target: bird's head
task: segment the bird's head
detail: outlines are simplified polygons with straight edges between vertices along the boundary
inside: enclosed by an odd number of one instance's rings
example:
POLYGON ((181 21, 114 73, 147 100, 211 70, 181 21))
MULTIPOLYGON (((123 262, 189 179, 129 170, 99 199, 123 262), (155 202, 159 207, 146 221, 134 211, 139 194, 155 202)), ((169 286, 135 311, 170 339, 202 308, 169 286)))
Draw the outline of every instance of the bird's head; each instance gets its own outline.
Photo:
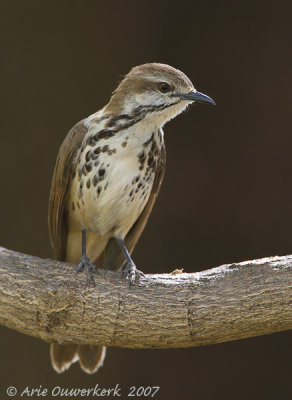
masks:
POLYGON ((114 92, 110 101, 106 108, 110 113, 132 115, 135 111, 144 112, 145 117, 149 117, 159 125, 161 126, 181 112, 192 102, 215 104, 214 100, 207 96, 197 91, 188 77, 180 71, 166 64, 152 63, 147 63, 133 68, 120 83, 114 92))

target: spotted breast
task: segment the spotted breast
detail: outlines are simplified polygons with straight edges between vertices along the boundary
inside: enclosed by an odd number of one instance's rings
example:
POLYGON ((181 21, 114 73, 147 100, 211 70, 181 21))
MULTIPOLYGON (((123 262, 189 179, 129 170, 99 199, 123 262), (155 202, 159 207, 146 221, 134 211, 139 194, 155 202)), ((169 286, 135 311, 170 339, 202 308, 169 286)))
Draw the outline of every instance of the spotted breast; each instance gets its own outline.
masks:
MULTIPOLYGON (((69 216, 71 234, 67 237, 71 242, 75 232, 77 237, 81 229, 86 229, 88 237, 87 246, 91 259, 97 259, 107 240, 113 236, 125 237, 141 213, 149 198, 155 176, 155 172, 163 142, 163 129, 156 129, 143 136, 136 134, 134 127, 126 130, 108 130, 112 135, 98 137, 99 132, 104 132, 105 123, 103 119, 99 119, 95 128, 90 130, 83 142, 76 160, 76 169, 67 202, 67 212, 69 216), (109 146, 107 138, 111 137, 109 146)), ((72 252, 74 245, 67 248, 72 252)), ((75 254, 68 258, 75 259, 75 254)), ((111 123, 107 121, 107 126, 111 123)))

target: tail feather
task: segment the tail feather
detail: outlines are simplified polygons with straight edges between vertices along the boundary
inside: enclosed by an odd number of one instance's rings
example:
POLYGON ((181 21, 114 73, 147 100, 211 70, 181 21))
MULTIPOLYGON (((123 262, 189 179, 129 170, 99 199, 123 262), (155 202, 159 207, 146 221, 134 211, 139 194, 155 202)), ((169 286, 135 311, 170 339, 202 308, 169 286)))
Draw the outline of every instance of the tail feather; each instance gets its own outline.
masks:
POLYGON ((78 360, 77 349, 78 345, 61 345, 57 343, 52 343, 50 346, 50 354, 53 368, 59 373, 61 373, 68 369, 71 365, 73 363, 77 361, 78 360))
POLYGON ((80 367, 87 373, 90 374, 95 373, 103 364, 106 352, 106 346, 76 345, 61 345, 57 343, 52 343, 50 347, 50 352, 52 365, 55 370, 59 373, 66 371, 73 363, 79 360, 80 367))
POLYGON ((104 346, 80 345, 78 347, 78 355, 80 367, 87 373, 91 374, 96 372, 103 364, 106 353, 106 347, 104 346))

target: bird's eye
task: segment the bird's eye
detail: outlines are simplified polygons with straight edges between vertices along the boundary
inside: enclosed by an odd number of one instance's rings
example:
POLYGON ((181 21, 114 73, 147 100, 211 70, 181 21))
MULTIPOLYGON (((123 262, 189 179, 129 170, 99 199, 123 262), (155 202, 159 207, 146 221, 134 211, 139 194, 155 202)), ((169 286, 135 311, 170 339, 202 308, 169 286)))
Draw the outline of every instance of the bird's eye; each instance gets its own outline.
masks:
POLYGON ((159 89, 162 93, 166 93, 170 91, 170 89, 171 89, 169 84, 165 82, 161 82, 160 84, 159 82, 159 89))

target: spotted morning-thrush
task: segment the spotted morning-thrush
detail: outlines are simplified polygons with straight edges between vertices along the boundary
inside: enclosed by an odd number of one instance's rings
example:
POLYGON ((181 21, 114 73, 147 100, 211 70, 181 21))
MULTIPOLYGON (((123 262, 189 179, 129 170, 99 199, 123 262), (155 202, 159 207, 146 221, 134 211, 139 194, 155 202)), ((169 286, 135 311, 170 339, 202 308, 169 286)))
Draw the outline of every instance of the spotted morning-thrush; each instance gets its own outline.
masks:
MULTIPOLYGON (((77 271, 85 269, 89 280, 93 281, 92 272, 97 268, 119 270, 124 269, 123 273, 129 280, 130 286, 141 272, 136 269, 131 254, 145 226, 162 183, 165 167, 165 151, 163 125, 180 113, 192 102, 216 104, 211 98, 197 91, 187 76, 180 71, 168 65, 155 63, 147 63, 133 68, 120 83, 113 93, 109 103, 100 110, 79 122, 70 130, 60 148, 55 167, 49 202, 49 226, 51 242, 57 260, 79 263, 77 271)), ((86 373, 94 373, 102 366, 106 350, 106 346, 66 345, 55 343, 51 345, 51 358, 53 366, 57 372, 62 372, 78 359, 81 367, 86 373)))

